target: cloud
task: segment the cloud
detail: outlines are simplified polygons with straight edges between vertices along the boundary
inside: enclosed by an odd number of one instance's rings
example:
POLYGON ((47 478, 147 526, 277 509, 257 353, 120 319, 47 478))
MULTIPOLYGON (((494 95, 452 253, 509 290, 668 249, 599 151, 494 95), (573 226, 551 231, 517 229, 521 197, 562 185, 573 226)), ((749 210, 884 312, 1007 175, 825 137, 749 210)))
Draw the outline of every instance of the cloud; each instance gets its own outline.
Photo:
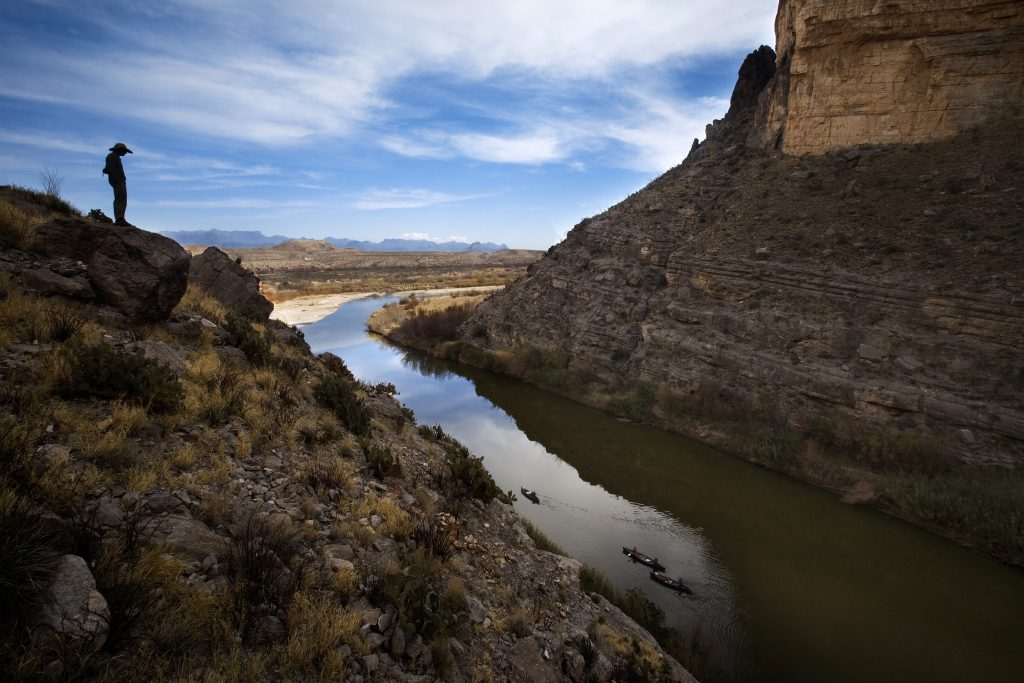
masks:
POLYGON ((477 198, 484 195, 457 195, 423 189, 399 188, 390 189, 370 189, 354 199, 350 206, 355 209, 362 210, 403 209, 419 208, 468 200, 477 198))
MULTIPOLYGON (((650 0, 640 3, 617 0, 522 0, 499 4, 441 0, 425 3, 385 0, 368 3, 340 3, 323 0, 221 0, 169 0, 159 6, 92 3, 67 0, 54 11, 53 21, 73 22, 61 40, 38 40, 39 36, 16 30, 3 31, 8 43, 4 95, 35 100, 55 97, 84 109, 111 112, 182 131, 273 146, 291 146, 321 139, 351 136, 383 117, 412 106, 404 100, 403 83, 424 74, 440 75, 446 82, 481 82, 517 73, 522 83, 555 84, 575 79, 603 82, 611 91, 618 87, 623 69, 663 64, 769 41, 774 8, 762 0, 723 3, 718 0, 650 0)), ((505 144, 502 134, 454 131, 448 148, 477 159, 527 163, 564 156, 562 141, 535 134, 505 144)), ((435 157, 427 145, 419 154, 435 157)), ((417 155, 408 145, 402 154, 417 155)))
POLYGON ((105 154, 106 148, 100 144, 88 144, 54 137, 46 133, 0 131, 0 141, 9 144, 23 145, 48 150, 86 154, 94 156, 105 154))
POLYGON ((470 243, 470 240, 465 235, 450 235, 446 237, 432 237, 429 233, 421 232, 404 232, 399 235, 402 239, 420 240, 425 240, 440 243, 449 242, 470 243))

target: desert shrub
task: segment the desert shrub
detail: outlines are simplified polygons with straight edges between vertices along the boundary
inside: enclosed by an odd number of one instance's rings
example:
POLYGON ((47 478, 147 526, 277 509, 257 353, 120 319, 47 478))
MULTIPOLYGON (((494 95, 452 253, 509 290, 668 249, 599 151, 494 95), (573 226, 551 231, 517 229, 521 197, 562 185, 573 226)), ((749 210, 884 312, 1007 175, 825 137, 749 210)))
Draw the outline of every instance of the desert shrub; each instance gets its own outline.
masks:
POLYGON ((203 420, 211 426, 219 426, 227 423, 232 417, 242 414, 245 406, 248 387, 244 380, 244 374, 222 363, 214 352, 197 356, 190 364, 187 371, 188 389, 183 401, 184 409, 188 414, 203 420))
POLYGON ((320 404, 329 409, 340 419, 350 431, 358 435, 365 436, 370 433, 370 416, 362 402, 356 394, 353 386, 354 382, 345 380, 333 375, 327 375, 314 389, 314 397, 320 404))
POLYGON ((884 474, 880 480, 880 488, 886 501, 896 507, 901 513, 926 525, 948 530, 986 548, 992 554, 1019 566, 1024 566, 1024 475, 1018 472, 972 468, 964 468, 953 472, 894 471, 884 474))
POLYGON ((638 382, 631 385, 622 387, 607 403, 607 407, 610 412, 625 417, 630 420, 638 423, 649 422, 652 418, 654 406, 657 398, 656 393, 650 385, 638 382))
POLYGON ((956 459, 941 442, 926 436, 891 428, 882 430, 870 430, 860 435, 853 449, 855 458, 877 470, 888 472, 902 471, 928 473, 937 473, 946 472, 954 468, 957 463, 956 459))
POLYGON ((225 318, 224 327, 231 335, 232 344, 242 350, 252 365, 265 365, 273 361, 272 348, 272 338, 265 328, 262 333, 253 328, 252 319, 229 310, 225 318))
POLYGON ((43 411, 35 394, 27 389, 3 383, 0 387, 0 406, 4 406, 0 413, 0 485, 7 478, 22 480, 29 477, 28 465, 38 439, 44 430, 43 411))
POLYGON ((237 538, 233 542, 229 553, 231 571, 234 577, 233 601, 236 623, 245 636, 251 636, 263 613, 276 611, 285 607, 301 585, 305 568, 299 562, 288 564, 294 557, 298 542, 297 537, 292 530, 283 524, 270 525, 264 517, 253 515, 246 522, 237 538))
POLYGON ((176 374, 168 368, 140 354, 125 354, 102 342, 91 344, 74 338, 65 343, 63 361, 60 366, 57 390, 63 397, 93 396, 103 398, 119 399, 139 403, 159 412, 174 410, 182 399, 182 390, 176 374))
POLYGON ((750 443, 750 451, 756 461, 778 471, 787 472, 791 471, 797 464, 796 459, 801 443, 800 436, 784 428, 767 426, 760 426, 755 429, 753 434, 748 436, 750 443))
POLYGON ((413 538, 423 547, 434 556, 442 560, 446 560, 451 557, 455 550, 456 534, 452 533, 454 529, 441 524, 430 518, 426 518, 421 521, 413 533, 413 538))
POLYGON ((48 329, 48 338, 53 341, 63 343, 77 334, 88 321, 83 316, 67 305, 58 303, 48 307, 45 312, 45 319, 48 329))
POLYGON ((0 490, 0 623, 16 619, 26 608, 30 607, 46 588, 55 568, 59 555, 54 548, 57 540, 53 525, 45 523, 40 512, 10 490, 0 490))
POLYGON ((339 456, 332 452, 325 450, 319 450, 311 455, 307 466, 306 475, 307 482, 317 491, 323 493, 331 489, 344 490, 348 488, 352 480, 349 465, 339 456))
POLYGON ((528 520, 522 519, 527 535, 534 541, 535 546, 540 550, 568 557, 568 553, 555 543, 546 535, 538 529, 528 520))
POLYGON ((474 307, 468 304, 457 304, 440 311, 428 311, 418 310, 416 314, 411 316, 396 329, 394 333, 396 337, 410 340, 414 343, 418 342, 428 346, 441 342, 457 340, 459 336, 458 329, 468 318, 474 307))
POLYGON ((831 420, 821 416, 815 416, 810 422, 807 428, 807 435, 818 443, 825 447, 833 446, 836 440, 835 425, 831 420))
POLYGON ((399 460, 390 449, 385 445, 380 445, 370 442, 364 442, 362 446, 367 461, 374 473, 379 478, 383 478, 390 475, 397 475, 401 473, 401 465, 399 460))
POLYGON ((91 209, 86 216, 90 219, 97 222, 107 223, 111 223, 115 222, 100 209, 91 209))
POLYGON ((450 476, 448 483, 451 495, 457 498, 474 497, 489 503, 495 497, 504 495, 498 487, 484 465, 481 457, 473 456, 467 448, 451 436, 445 433, 440 425, 431 426, 421 425, 417 428, 420 435, 440 445, 445 452, 450 476))
POLYGON ((378 604, 392 603, 398 607, 398 623, 406 632, 408 636, 419 635, 428 641, 451 632, 465 620, 465 612, 457 608, 454 602, 442 599, 443 593, 435 584, 441 569, 440 562, 423 549, 418 549, 411 554, 406 572, 387 575, 381 578, 371 594, 378 604))

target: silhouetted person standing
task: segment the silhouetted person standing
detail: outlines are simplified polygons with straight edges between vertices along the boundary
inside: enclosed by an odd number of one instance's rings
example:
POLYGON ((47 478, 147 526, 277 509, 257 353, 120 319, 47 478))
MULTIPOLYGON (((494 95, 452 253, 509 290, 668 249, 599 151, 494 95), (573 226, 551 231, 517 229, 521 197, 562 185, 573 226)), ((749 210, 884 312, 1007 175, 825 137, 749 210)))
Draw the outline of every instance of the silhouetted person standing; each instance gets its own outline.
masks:
POLYGON ((113 189, 114 195, 113 207, 115 224, 125 226, 131 225, 125 219, 125 214, 127 203, 126 178, 120 157, 133 152, 123 143, 119 142, 110 148, 103 171, 108 177, 108 181, 113 189))

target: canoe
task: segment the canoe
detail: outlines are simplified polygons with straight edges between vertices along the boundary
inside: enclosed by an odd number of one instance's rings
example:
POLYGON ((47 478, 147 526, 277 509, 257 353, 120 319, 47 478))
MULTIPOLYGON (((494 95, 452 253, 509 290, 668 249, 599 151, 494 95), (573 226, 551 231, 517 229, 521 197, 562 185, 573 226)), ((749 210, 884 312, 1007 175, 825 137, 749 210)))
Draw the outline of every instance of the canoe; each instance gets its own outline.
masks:
POLYGON ((657 571, 650 571, 650 578, 656 582, 666 587, 681 593, 692 594, 692 590, 681 581, 670 577, 657 571))
POLYGON ((663 571, 667 568, 662 564, 658 562, 656 558, 652 558, 639 551, 635 551, 627 547, 623 547, 621 552, 634 561, 645 565, 657 571, 663 571))
POLYGON ((521 492, 523 496, 531 501, 536 504, 539 504, 539 498, 538 494, 534 491, 521 486, 521 492))

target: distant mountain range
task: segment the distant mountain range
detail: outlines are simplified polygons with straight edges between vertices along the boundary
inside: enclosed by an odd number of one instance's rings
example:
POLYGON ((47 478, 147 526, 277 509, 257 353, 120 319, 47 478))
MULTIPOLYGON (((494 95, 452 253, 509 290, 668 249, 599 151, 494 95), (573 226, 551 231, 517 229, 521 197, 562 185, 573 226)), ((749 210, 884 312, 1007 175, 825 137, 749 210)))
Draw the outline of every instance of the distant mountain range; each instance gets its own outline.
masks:
MULTIPOLYGON (((356 249, 361 251, 400 252, 436 251, 449 252, 494 252, 508 249, 507 245, 488 242, 476 242, 470 243, 453 241, 437 242, 429 240, 390 238, 377 242, 328 237, 324 241, 340 248, 356 249)), ((244 248, 273 246, 295 238, 279 235, 268 236, 258 231, 213 230, 161 231, 162 234, 184 245, 199 245, 216 246, 224 248, 244 248)))

